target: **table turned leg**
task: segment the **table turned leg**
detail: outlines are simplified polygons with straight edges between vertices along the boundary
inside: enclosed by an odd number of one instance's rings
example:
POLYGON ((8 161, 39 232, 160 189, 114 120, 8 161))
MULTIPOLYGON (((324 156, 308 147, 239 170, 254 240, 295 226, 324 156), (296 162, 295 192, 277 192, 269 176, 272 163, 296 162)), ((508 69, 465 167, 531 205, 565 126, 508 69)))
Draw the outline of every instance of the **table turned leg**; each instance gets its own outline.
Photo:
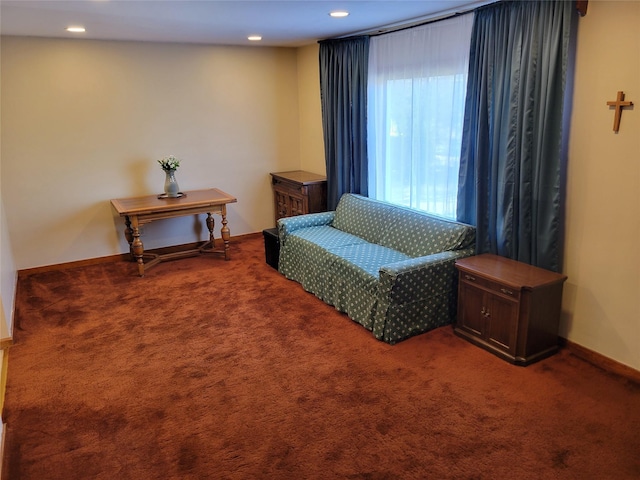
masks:
POLYGON ((125 216, 125 224, 126 226, 124 232, 125 237, 129 245, 130 250, 130 254, 133 260, 135 258, 134 255, 132 246, 133 240, 133 231, 131 227, 131 222, 129 216, 125 216))
POLYGON ((131 245, 134 257, 135 257, 138 265, 139 276, 144 276, 144 262, 143 258, 144 250, 143 243, 140 238, 140 234, 137 216, 134 216, 133 219, 132 234, 133 240, 131 245))
POLYGON ((229 249, 230 231, 227 226, 226 211, 226 205, 223 205, 221 211, 221 219, 222 217, 221 224, 222 222, 221 234, 224 244, 224 252, 225 260, 229 260, 229 249))
POLYGON ((207 214, 206 224, 209 231, 209 240, 212 250, 215 246, 214 229, 214 227, 215 223, 212 215, 209 211, 207 214))

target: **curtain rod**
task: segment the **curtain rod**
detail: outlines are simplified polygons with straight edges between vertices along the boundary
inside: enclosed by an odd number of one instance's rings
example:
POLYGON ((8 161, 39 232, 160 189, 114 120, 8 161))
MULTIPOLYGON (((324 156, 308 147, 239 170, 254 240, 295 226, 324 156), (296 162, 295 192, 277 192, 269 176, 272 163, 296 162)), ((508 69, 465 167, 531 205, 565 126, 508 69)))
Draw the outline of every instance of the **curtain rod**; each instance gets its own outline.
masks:
POLYGON ((417 18, 407 22, 392 24, 372 29, 360 31, 337 37, 330 38, 325 40, 338 39, 343 39, 351 37, 364 36, 378 36, 424 25, 434 23, 472 12, 491 4, 500 2, 503 0, 487 0, 475 3, 473 7, 461 10, 451 10, 438 13, 427 17, 417 18))

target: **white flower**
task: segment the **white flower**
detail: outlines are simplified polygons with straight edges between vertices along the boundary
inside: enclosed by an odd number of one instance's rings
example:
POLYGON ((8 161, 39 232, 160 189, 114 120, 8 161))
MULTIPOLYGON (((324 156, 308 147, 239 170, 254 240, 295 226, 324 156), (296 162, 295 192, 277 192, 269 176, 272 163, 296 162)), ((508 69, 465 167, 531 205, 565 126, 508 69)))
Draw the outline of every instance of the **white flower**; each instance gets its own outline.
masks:
POLYGON ((170 156, 164 158, 160 160, 157 160, 163 170, 174 170, 178 168, 180 164, 180 160, 175 157, 174 155, 170 155, 170 156))

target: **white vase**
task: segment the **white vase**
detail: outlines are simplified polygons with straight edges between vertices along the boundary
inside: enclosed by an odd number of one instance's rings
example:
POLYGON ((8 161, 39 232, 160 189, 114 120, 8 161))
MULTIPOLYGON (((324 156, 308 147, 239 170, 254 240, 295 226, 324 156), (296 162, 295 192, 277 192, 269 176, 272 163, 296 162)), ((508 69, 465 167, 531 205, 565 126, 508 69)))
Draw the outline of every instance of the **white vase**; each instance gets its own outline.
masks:
POLYGON ((164 186, 164 192, 168 198, 174 198, 178 197, 179 187, 175 177, 175 170, 165 170, 166 176, 164 186))

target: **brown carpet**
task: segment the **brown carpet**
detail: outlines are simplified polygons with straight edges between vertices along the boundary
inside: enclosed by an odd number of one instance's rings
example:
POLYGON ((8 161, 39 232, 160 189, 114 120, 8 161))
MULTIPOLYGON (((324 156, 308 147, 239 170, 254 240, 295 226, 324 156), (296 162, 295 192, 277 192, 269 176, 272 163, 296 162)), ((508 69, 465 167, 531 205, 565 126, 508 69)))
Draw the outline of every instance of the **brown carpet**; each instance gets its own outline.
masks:
POLYGON ((455 336, 448 326, 391 346, 375 340, 370 333, 265 265, 262 236, 254 235, 233 240, 231 260, 198 257, 160 264, 138 279, 133 263, 121 262, 42 273, 22 279, 18 287, 16 344, 11 350, 4 417, 7 425, 4 466, 7 479, 627 479, 640 479, 640 387, 587 364, 566 351, 528 367, 515 367, 455 336))

